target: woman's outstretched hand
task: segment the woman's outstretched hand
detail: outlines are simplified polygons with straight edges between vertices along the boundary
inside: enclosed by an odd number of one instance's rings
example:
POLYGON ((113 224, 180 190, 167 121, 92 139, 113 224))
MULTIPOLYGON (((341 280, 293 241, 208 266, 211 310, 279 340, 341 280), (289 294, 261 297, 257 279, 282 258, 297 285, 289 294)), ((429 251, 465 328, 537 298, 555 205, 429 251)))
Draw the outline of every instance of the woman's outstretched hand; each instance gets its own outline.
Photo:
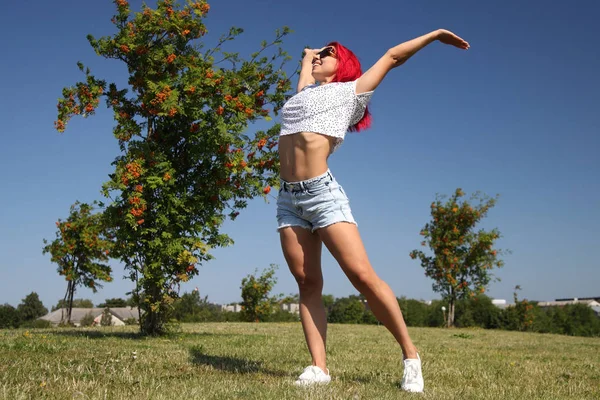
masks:
POLYGON ((447 30, 443 29, 439 29, 437 32, 437 39, 441 42, 445 44, 451 45, 461 49, 467 50, 470 46, 468 42, 451 32, 447 30))

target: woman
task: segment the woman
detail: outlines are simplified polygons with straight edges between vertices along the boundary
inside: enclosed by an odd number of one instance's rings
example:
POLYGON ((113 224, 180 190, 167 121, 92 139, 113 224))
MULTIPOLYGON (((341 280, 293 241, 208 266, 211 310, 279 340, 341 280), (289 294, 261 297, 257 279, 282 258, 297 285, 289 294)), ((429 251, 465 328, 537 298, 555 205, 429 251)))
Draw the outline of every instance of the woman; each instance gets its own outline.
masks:
POLYGON ((420 357, 410 338, 395 296, 389 286, 377 276, 370 264, 344 191, 333 176, 327 165, 328 156, 339 148, 347 131, 358 131, 369 127, 371 118, 366 106, 374 91, 389 71, 401 65, 419 50, 436 40, 466 50, 470 44, 448 30, 438 30, 391 48, 363 75, 359 61, 351 51, 335 41, 322 49, 305 49, 296 95, 289 99, 282 109, 282 126, 279 141, 281 187, 277 202, 278 229, 285 259, 299 286, 300 313, 304 334, 312 359, 312 365, 306 368, 295 383, 302 385, 328 383, 331 379, 326 364, 326 316, 322 300, 323 281, 321 267, 321 252, 323 242, 356 289, 365 296, 373 313, 393 335, 402 348, 404 358, 403 391, 423 392, 423 382, 420 357))

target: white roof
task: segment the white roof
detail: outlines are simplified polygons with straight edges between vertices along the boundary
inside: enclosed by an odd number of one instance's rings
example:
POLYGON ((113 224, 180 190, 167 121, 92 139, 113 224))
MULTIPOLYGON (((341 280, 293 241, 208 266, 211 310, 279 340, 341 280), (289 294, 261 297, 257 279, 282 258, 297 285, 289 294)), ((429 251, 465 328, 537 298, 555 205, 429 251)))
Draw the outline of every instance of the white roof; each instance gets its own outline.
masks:
POLYGON ((578 304, 583 304, 592 307, 600 307, 600 303, 594 300, 573 300, 569 301, 559 301, 539 302, 538 305, 539 307, 560 306, 578 304))
MULTIPOLYGON (((90 314, 95 318, 103 313, 104 308, 72 308, 71 317, 71 322, 77 323, 88 314, 90 314)), ((124 321, 129 318, 138 319, 138 308, 126 307, 115 307, 113 308, 109 308, 110 313, 122 321, 124 321)), ((66 318, 67 314, 67 308, 62 308, 51 312, 44 316, 39 318, 40 319, 49 321, 55 324, 59 324, 63 318, 66 318)))

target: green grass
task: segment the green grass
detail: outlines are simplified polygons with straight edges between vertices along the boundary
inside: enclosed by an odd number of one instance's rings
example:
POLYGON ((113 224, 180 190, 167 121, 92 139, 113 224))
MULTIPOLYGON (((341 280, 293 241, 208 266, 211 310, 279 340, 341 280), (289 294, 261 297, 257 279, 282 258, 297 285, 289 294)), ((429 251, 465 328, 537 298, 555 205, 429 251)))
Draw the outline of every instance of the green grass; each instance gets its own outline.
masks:
POLYGON ((402 371, 402 355, 391 335, 381 326, 351 325, 330 325, 328 335, 328 364, 333 378, 330 386, 306 389, 293 387, 292 382, 310 360, 299 323, 279 324, 209 323, 182 325, 182 334, 169 338, 139 338, 134 327, 92 329, 80 328, 43 330, 0 330, 0 399, 278 399, 400 399, 405 398, 442 399, 600 399, 600 339, 472 329, 453 329, 410 328, 410 333, 422 354, 425 383, 425 394, 403 393, 399 387, 402 371))

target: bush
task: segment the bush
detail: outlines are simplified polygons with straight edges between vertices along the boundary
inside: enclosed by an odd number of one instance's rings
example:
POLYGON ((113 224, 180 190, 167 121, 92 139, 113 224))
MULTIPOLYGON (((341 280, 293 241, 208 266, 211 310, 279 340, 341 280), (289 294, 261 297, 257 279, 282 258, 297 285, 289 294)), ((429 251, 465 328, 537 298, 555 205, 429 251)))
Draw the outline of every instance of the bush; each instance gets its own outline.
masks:
POLYGON ((434 300, 427 308, 427 313, 425 317, 425 326, 430 327, 441 327, 445 326, 444 314, 441 307, 448 307, 447 302, 440 300, 434 300))
POLYGON ((46 320, 36 319, 37 320, 33 320, 27 321, 25 322, 20 325, 21 328, 36 329, 44 329, 53 327, 51 322, 46 320))
POLYGON ((16 308, 8 304, 3 304, 5 305, 0 305, 0 329, 13 328, 18 328, 20 324, 20 317, 18 312, 16 308))
POLYGON ((361 323, 365 324, 376 325, 380 324, 380 322, 376 317, 371 310, 364 310, 361 323))
POLYGON ((555 333, 577 336, 600 336, 600 320, 591 308, 583 304, 574 304, 561 307, 550 307, 547 309, 555 329, 555 333))
POLYGON ((365 308, 358 296, 351 296, 349 297, 336 299, 328 316, 328 322, 333 323, 351 323, 358 324, 363 321, 363 315, 365 311, 365 308))
POLYGON ((412 299, 407 299, 404 297, 400 297, 402 298, 397 299, 406 324, 408 326, 426 326, 426 320, 428 313, 428 305, 424 302, 412 299))
POLYGON ((136 325, 138 324, 138 320, 132 317, 128 318, 123 321, 126 325, 136 325))
POLYGON ((83 327, 88 327, 93 325, 94 323, 94 317, 91 312, 88 312, 85 316, 81 318, 80 322, 80 326, 83 327))
POLYGON ((271 314, 267 317, 266 322, 296 322, 300 321, 300 319, 299 314, 289 312, 285 310, 283 310, 279 308, 280 309, 277 309, 271 314))
POLYGON ((456 304, 456 312, 455 325, 458 327, 479 327, 489 329, 499 329, 502 325, 501 317, 502 311, 492 303, 492 299, 485 295, 481 295, 468 299, 459 300, 456 304))
POLYGON ((112 314, 111 314, 109 309, 107 308, 105 308, 102 314, 100 325, 103 326, 112 326, 112 314))

